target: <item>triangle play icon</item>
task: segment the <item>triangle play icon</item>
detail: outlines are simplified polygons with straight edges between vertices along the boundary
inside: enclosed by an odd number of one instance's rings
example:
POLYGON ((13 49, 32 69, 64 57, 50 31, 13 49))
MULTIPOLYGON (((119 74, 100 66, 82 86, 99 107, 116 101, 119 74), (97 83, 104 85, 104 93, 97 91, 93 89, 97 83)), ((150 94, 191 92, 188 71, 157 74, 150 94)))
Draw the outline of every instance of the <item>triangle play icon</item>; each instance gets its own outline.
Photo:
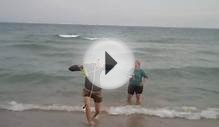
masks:
POLYGON ((112 70, 117 63, 105 50, 105 74, 106 76, 108 72, 112 70))

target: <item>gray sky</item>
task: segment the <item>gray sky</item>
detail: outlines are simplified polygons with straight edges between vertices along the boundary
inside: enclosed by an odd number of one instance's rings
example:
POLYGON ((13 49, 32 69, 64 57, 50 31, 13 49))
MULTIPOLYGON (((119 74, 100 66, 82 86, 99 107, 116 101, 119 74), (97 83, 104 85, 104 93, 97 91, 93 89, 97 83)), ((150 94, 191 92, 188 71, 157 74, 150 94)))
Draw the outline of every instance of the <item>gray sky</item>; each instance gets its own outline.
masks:
POLYGON ((0 0, 0 22, 23 22, 46 23, 56 23, 79 24, 87 24, 110 25, 126 25, 149 26, 162 26, 185 27, 206 27, 219 28, 219 0, 0 0))

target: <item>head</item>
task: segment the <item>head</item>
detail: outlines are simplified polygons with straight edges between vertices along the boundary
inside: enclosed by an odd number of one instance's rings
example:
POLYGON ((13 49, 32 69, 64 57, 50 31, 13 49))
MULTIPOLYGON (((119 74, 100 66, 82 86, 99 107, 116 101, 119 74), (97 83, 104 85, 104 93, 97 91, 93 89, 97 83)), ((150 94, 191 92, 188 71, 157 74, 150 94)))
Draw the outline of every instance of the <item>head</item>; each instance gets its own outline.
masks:
POLYGON ((135 63, 135 69, 140 69, 141 64, 139 60, 136 60, 135 63))

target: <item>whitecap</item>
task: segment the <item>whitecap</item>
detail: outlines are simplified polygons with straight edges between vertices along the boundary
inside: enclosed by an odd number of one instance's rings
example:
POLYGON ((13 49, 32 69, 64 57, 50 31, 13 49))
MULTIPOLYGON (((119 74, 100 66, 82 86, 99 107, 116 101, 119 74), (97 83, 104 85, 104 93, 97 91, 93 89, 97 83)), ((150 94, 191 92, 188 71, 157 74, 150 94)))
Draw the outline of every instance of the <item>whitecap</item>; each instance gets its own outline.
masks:
POLYGON ((76 38, 80 36, 81 35, 68 34, 59 34, 58 36, 62 38, 76 38))
MULTIPOLYGON (((207 119, 219 119, 219 108, 208 108, 201 110, 195 107, 185 107, 187 106, 170 108, 169 107, 157 108, 149 108, 138 106, 132 106, 128 105, 126 106, 116 106, 106 107, 102 110, 104 111, 110 115, 124 115, 141 114, 149 116, 154 116, 164 118, 179 118, 192 120, 207 119)), ((80 106, 61 105, 59 104, 44 105, 34 104, 27 104, 19 103, 15 101, 11 101, 5 105, 0 105, 0 109, 14 111, 26 111, 33 110, 50 111, 54 111, 73 112, 84 112, 84 109, 80 106)), ((94 107, 92 107, 92 111, 94 111, 94 107)))

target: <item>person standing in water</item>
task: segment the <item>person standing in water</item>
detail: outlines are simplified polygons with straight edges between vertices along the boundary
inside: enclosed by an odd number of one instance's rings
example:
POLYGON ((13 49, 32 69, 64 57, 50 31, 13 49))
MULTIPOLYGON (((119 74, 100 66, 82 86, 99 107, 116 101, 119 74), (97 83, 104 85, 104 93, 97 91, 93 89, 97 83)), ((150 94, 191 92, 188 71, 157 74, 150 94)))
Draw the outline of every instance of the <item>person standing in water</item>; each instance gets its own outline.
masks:
POLYGON ((148 79, 148 77, 145 73, 141 68, 141 64, 140 61, 136 60, 135 63, 135 68, 132 76, 129 81, 128 92, 128 98, 127 100, 128 104, 131 104, 131 100, 133 95, 136 94, 136 104, 139 105, 141 104, 141 95, 143 91, 143 82, 146 82, 146 79, 148 79))
MULTIPOLYGON (((102 99, 102 89, 98 87, 93 84, 92 83, 85 74, 85 68, 81 65, 82 66, 77 65, 73 65, 68 69, 71 71, 81 71, 85 78, 85 82, 83 90, 84 104, 85 104, 83 108, 85 108, 86 117, 88 122, 88 124, 92 125, 94 124, 94 120, 98 115, 100 112, 101 105, 102 99), (95 114, 93 115, 92 116, 91 105, 91 99, 93 99, 95 106, 95 114)), ((100 74, 102 70, 100 69, 98 70, 94 70, 98 77, 100 74)), ((91 67, 96 68, 95 64, 90 64, 87 66, 91 67)))

